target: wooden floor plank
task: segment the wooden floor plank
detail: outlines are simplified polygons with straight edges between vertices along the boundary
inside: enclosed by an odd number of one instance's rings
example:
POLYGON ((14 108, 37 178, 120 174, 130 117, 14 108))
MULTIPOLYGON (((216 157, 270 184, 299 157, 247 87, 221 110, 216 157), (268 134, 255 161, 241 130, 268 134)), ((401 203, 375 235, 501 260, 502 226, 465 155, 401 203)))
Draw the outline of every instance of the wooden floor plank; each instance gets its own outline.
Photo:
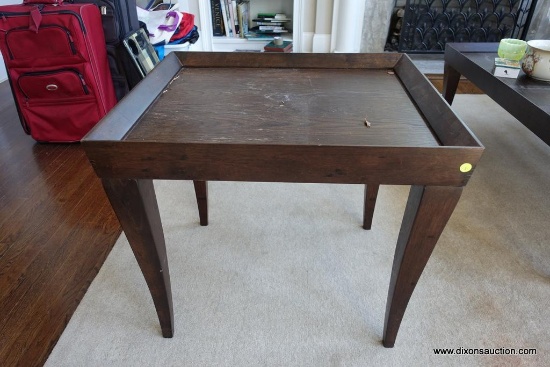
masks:
MULTIPOLYGON (((64 167, 57 172, 58 176, 52 176, 43 181, 33 180, 30 196, 21 201, 19 207, 15 212, 7 213, 8 217, 0 227, 2 233, 8 232, 9 236, 0 236, 2 243, 7 243, 7 248, 0 262, 0 276, 6 274, 10 277, 4 281, 0 278, 0 289, 4 290, 4 295, 0 296, 0 308, 6 309, 5 298, 13 299, 13 290, 17 289, 21 292, 21 283, 28 284, 29 276, 27 269, 37 256, 48 255, 42 253, 56 251, 46 246, 53 233, 74 224, 78 221, 77 212, 86 208, 80 208, 79 203, 83 199, 82 191, 88 183, 84 183, 80 174, 81 168, 86 162, 84 156, 72 155, 70 159, 64 163, 64 167), (28 223, 34 223, 34 229, 28 228, 28 223), (56 226, 50 226, 51 221, 60 223, 56 226), (28 205, 29 201, 33 203, 32 207, 28 205), (16 277, 19 281, 14 281, 16 277)), ((0 316, 0 326, 2 321, 3 316, 0 316)), ((30 276, 36 276, 32 272, 30 276)))
POLYGON ((69 320, 120 234, 121 230, 100 183, 79 144, 42 144, 34 142, 22 129, 11 95, 8 82, 0 83, 0 226, 0 316, 0 366, 39 366, 43 365, 69 320))
MULTIPOLYGON (((6 323, 18 332, 10 334, 11 354, 6 355, 6 361, 9 365, 18 361, 20 355, 45 353, 44 358, 49 354, 50 349, 43 348, 43 344, 49 342, 44 338, 55 328, 61 332, 65 326, 55 320, 62 319, 67 312, 73 313, 89 284, 89 279, 94 277, 99 268, 95 265, 90 263, 82 265, 80 260, 82 257, 95 258, 105 257, 107 253, 104 246, 81 248, 76 248, 72 243, 85 241, 105 232, 105 224, 96 223, 100 216, 104 216, 101 210, 93 215, 93 211, 81 217, 82 225, 74 226, 69 232, 65 230, 56 232, 48 242, 47 247, 56 247, 56 251, 51 254, 52 262, 35 272, 39 273, 28 291, 26 296, 35 295, 33 304, 25 304, 15 310, 21 317, 12 323, 13 318, 9 318, 6 323), (49 304, 52 298, 60 301, 53 308, 49 304), (56 262, 52 259, 62 259, 56 262), (9 325, 13 323, 17 323, 17 325, 9 325)), ((85 199, 82 204, 89 204, 89 199, 85 199)), ((50 347, 54 346, 53 341, 49 341, 50 347)), ((1 331, 0 338, 6 336, 1 331)))

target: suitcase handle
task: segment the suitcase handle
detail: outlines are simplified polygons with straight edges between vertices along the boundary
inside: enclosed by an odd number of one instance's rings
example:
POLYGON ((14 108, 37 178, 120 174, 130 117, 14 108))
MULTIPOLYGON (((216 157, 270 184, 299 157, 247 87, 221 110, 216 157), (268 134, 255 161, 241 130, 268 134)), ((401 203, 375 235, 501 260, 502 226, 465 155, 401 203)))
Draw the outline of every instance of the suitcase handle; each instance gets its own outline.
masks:
POLYGON ((23 0, 23 4, 47 4, 60 5, 62 4, 64 0, 23 0))

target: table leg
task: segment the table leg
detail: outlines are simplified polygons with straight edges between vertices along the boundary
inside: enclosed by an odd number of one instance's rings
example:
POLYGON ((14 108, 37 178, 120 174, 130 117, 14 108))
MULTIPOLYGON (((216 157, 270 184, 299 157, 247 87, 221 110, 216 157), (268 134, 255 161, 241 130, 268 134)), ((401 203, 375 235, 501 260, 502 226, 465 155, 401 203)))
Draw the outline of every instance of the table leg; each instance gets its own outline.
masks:
POLYGON ((171 288, 168 264, 163 231, 156 197, 152 180, 108 179, 103 179, 102 182, 107 195, 124 231, 150 290, 160 323, 163 337, 169 338, 173 336, 174 324, 171 288))
POLYGON ((376 184, 365 184, 364 205, 364 213, 363 228, 367 230, 371 228, 375 206, 378 193, 380 185, 376 184))
POLYGON ((208 194, 208 181, 193 181, 194 185, 197 202, 199 214, 200 224, 202 226, 208 226, 208 200, 207 202, 208 194))
POLYGON ((460 79, 461 74, 453 68, 446 62, 444 66, 443 95, 444 99, 450 104, 452 104, 455 95, 457 90, 460 79))
POLYGON ((410 192, 400 232, 398 238, 391 277, 386 310, 384 330, 383 345, 389 348, 394 346, 399 327, 412 293, 433 250, 462 193, 462 187, 418 186, 413 186, 410 192))

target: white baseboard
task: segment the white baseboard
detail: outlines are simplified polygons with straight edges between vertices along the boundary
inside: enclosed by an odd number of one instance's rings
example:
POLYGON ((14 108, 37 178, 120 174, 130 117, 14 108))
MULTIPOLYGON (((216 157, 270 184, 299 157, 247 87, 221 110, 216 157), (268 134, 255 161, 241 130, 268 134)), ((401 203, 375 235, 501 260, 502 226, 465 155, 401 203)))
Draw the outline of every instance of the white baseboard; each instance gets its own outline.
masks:
POLYGON ((331 34, 322 34, 316 33, 313 37, 312 48, 312 52, 317 53, 330 53, 331 34))

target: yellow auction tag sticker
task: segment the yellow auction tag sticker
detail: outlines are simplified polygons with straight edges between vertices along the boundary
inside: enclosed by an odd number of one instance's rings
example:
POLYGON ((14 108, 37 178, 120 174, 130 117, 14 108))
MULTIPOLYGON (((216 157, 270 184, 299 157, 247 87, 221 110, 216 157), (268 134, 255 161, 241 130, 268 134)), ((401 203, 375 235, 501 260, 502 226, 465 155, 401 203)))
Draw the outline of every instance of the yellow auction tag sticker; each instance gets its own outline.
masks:
POLYGON ((472 169, 472 165, 469 163, 463 163, 460 167, 460 171, 464 173, 468 172, 472 169))

